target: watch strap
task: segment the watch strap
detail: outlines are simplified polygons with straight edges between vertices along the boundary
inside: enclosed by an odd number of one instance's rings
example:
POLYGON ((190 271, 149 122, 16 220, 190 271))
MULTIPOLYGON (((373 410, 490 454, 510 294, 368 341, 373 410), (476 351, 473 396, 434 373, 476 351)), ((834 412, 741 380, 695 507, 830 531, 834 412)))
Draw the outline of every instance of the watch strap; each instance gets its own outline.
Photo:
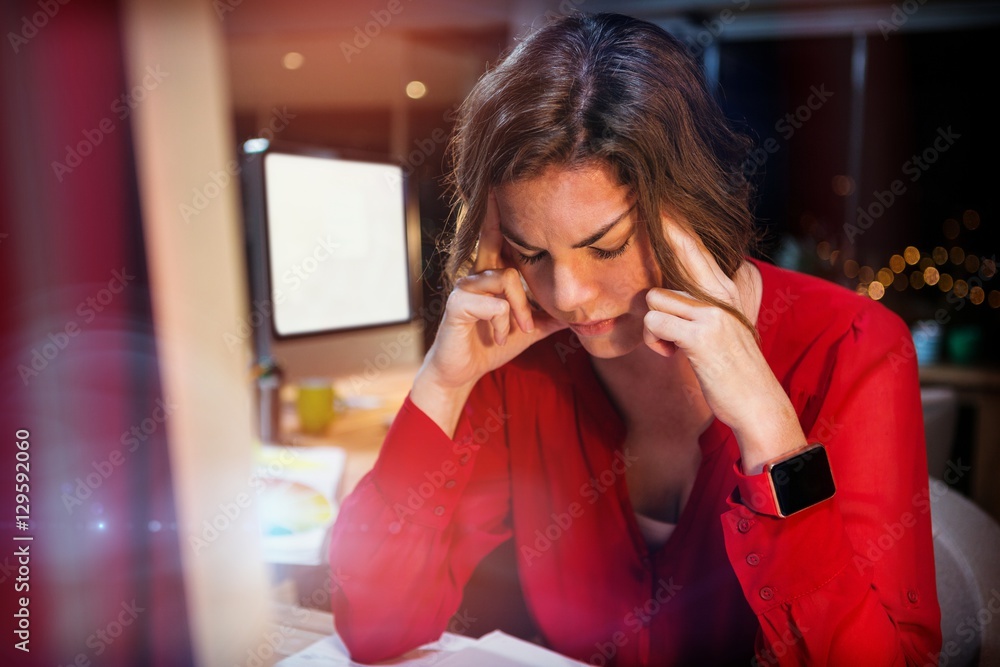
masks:
POLYGON ((747 475, 743 473, 741 458, 735 464, 740 500, 745 506, 758 513, 783 518, 808 508, 832 497, 836 490, 825 446, 821 443, 813 442, 769 461, 764 464, 762 472, 756 475, 747 475))
POLYGON ((741 458, 734 463, 734 469, 737 479, 737 487, 740 498, 740 502, 752 510, 758 513, 776 517, 781 517, 776 501, 768 471, 753 475, 746 475, 742 469, 741 458))

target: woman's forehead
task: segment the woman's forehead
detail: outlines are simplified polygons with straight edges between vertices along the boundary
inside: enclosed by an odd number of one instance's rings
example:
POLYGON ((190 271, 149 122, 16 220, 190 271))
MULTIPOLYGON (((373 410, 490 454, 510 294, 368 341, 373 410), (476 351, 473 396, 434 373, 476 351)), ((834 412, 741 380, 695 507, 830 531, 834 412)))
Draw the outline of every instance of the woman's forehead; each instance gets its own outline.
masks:
POLYGON ((597 168, 570 169, 550 168, 538 176, 514 182, 497 188, 496 192, 501 221, 501 231, 510 239, 525 247, 556 243, 562 245, 580 246, 598 231, 617 227, 616 223, 627 217, 634 204, 629 188, 619 185, 608 170, 597 168))

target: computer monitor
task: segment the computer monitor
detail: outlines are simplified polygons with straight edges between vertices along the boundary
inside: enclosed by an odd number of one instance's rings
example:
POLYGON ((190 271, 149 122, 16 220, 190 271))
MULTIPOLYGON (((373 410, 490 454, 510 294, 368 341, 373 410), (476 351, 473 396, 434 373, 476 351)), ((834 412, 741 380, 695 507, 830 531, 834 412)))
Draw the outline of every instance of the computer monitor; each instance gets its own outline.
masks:
POLYGON ((258 360, 271 358, 271 342, 336 333, 380 328, 410 322, 413 313, 406 207, 406 185, 401 165, 313 146, 273 145, 262 139, 251 139, 242 146, 241 163, 255 353, 258 360))

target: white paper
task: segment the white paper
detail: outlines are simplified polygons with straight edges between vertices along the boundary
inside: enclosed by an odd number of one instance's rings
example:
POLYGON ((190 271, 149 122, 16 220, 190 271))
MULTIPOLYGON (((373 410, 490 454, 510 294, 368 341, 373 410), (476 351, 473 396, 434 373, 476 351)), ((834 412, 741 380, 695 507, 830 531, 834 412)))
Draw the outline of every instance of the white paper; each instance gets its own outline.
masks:
MULTIPOLYGON (((339 636, 333 635, 317 642, 303 650, 277 663, 275 667, 314 667, 320 665, 363 667, 361 663, 356 663, 349 658, 349 653, 339 636)), ((453 654, 477 643, 475 639, 449 633, 445 633, 439 640, 425 645, 396 659, 378 663, 380 665, 404 665, 408 667, 430 667, 441 664, 444 660, 453 654)))
MULTIPOLYGON (((576 661, 544 648, 508 635, 500 631, 495 631, 477 639, 446 633, 437 641, 423 646, 396 659, 378 663, 380 665, 395 665, 407 667, 504 667, 586 667, 585 663, 576 661)), ((319 641, 304 650, 277 663, 276 667, 312 667, 320 665, 363 667, 360 663, 350 661, 346 647, 337 635, 319 641)))

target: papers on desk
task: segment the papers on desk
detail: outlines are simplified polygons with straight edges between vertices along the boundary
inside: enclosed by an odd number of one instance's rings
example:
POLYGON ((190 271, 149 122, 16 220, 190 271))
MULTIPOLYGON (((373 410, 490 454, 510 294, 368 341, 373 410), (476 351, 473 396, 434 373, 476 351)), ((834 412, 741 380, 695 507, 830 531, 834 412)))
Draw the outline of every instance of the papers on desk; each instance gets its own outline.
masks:
MULTIPOLYGON (((477 639, 446 633, 437 641, 423 646, 397 659, 377 664, 411 667, 544 667, 585 667, 585 663, 576 661, 531 643, 516 638, 499 631, 495 631, 477 639)), ((342 667, 360 667, 361 663, 351 662, 347 650, 339 636, 335 635, 315 643, 304 650, 277 663, 276 667, 316 667, 320 665, 342 667)))
POLYGON ((441 667, 454 667, 474 665, 478 667, 560 667, 585 666, 585 664, 528 642, 510 636, 497 630, 481 638, 472 645, 461 649, 448 655, 447 658, 435 664, 441 667))
POLYGON ((317 446, 303 447, 290 447, 263 445, 259 449, 254 483, 259 493, 259 510, 264 558, 266 562, 305 565, 318 565, 326 562, 324 540, 337 512, 336 494, 343 475, 347 454, 342 448, 317 446))

